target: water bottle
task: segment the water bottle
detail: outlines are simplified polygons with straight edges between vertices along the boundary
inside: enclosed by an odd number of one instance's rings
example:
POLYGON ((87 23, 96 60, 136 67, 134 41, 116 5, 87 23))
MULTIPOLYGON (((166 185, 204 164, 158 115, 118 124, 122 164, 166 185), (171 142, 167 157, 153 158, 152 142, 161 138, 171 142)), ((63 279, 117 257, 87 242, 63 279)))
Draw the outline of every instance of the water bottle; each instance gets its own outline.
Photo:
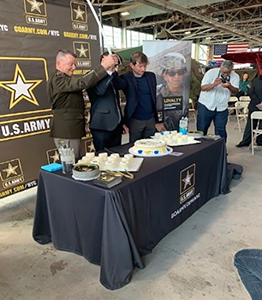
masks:
POLYGON ((185 117, 186 118, 182 117, 179 122, 179 132, 183 134, 183 135, 187 135, 188 127, 188 119, 189 118, 185 117))

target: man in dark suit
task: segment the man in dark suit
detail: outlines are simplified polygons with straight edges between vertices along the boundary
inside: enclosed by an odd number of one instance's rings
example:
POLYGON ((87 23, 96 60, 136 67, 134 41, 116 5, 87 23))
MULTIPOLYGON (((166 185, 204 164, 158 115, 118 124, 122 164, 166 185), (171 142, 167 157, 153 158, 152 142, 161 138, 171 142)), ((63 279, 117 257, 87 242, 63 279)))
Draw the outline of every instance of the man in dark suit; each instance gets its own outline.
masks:
MULTIPOLYGON (((251 114, 255 111, 262 111, 262 75, 258 75, 253 81, 250 88, 249 95, 251 99, 251 100, 248 107, 249 112, 248 113, 248 118, 242 140, 236 147, 246 147, 250 146, 252 133, 251 132, 251 114)), ((262 135, 258 136, 256 141, 257 145, 261 146, 262 144, 262 135)), ((254 120, 254 127, 256 127, 258 120, 254 120)), ((261 121, 258 128, 262 129, 262 122, 261 121)))
POLYGON ((126 123, 129 129, 130 137, 130 142, 134 142, 139 139, 148 138, 154 134, 156 130, 161 131, 165 130, 163 123, 162 113, 157 114, 156 105, 156 78, 154 73, 146 71, 148 60, 147 56, 141 52, 134 52, 130 58, 130 66, 132 70, 121 76, 125 83, 122 87, 126 97, 125 118, 126 123))
POLYGON ((57 147, 60 139, 70 141, 70 147, 74 149, 75 157, 80 157, 81 139, 85 134, 85 126, 84 109, 85 109, 82 90, 93 86, 106 76, 108 75, 106 70, 113 66, 117 63, 117 57, 114 55, 107 56, 98 67, 81 77, 77 77, 73 76, 73 73, 76 68, 76 55, 70 51, 62 49, 58 51, 56 58, 56 70, 50 77, 47 84, 47 94, 51 105, 53 116, 50 133, 50 137, 53 137, 57 147))
MULTIPOLYGON (((120 106, 120 102, 118 90, 122 87, 117 72, 118 66, 121 62, 120 56, 118 62, 118 63, 107 70, 108 75, 95 86, 87 90, 87 91, 91 104, 90 115, 91 113, 90 122, 90 129, 92 134, 94 146, 97 151, 116 146, 121 145, 122 132, 127 133, 128 129, 123 123, 123 119, 120 106)), ((101 57, 101 63, 110 54, 106 51, 101 57)))

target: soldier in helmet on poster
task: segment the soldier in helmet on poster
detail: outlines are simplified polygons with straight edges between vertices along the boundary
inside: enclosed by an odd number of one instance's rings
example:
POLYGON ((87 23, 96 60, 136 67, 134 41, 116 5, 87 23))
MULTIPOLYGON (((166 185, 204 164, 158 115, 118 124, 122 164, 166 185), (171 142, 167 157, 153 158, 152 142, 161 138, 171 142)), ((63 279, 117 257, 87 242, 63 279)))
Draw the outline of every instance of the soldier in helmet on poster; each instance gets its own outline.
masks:
POLYGON ((157 109, 162 111, 164 118, 164 122, 166 130, 178 130, 179 125, 179 121, 182 116, 187 116, 188 108, 189 86, 185 86, 185 81, 187 70, 185 57, 179 53, 168 53, 163 57, 160 65, 162 78, 164 80, 162 84, 158 85, 157 90, 157 109))

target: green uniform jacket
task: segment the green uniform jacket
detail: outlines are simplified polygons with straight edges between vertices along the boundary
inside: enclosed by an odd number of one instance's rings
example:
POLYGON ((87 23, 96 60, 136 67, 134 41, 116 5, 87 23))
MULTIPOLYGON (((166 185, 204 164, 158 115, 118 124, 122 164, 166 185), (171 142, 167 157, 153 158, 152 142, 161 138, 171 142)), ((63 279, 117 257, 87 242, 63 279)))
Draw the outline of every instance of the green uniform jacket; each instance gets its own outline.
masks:
POLYGON ((85 109, 82 91, 83 89, 87 89, 93 86, 108 74, 106 71, 101 65, 94 70, 81 77, 68 76, 68 75, 57 70, 57 71, 50 76, 47 85, 47 93, 51 106, 53 114, 53 118, 51 124, 50 137, 73 139, 78 139, 85 136, 85 124, 84 111, 85 109))

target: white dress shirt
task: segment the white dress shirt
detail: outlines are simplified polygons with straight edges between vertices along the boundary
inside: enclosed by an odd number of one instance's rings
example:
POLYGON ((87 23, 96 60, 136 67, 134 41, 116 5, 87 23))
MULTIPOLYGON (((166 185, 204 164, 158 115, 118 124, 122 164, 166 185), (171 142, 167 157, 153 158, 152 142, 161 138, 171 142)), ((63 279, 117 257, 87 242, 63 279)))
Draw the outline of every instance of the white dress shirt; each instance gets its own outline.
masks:
MULTIPOLYGON (((209 91, 201 91, 200 96, 198 102, 199 102, 207 107, 206 108, 212 111, 216 110, 219 111, 223 111, 227 109, 228 107, 228 102, 230 98, 231 94, 230 90, 228 88, 224 88, 219 84, 211 90, 209 91)), ((214 68, 206 72, 202 80, 201 86, 204 85, 209 84, 213 84, 216 78, 220 76, 220 69, 218 68, 214 68)), ((240 81, 239 75, 232 71, 230 74, 230 82, 233 87, 239 88, 239 79, 240 81)))

